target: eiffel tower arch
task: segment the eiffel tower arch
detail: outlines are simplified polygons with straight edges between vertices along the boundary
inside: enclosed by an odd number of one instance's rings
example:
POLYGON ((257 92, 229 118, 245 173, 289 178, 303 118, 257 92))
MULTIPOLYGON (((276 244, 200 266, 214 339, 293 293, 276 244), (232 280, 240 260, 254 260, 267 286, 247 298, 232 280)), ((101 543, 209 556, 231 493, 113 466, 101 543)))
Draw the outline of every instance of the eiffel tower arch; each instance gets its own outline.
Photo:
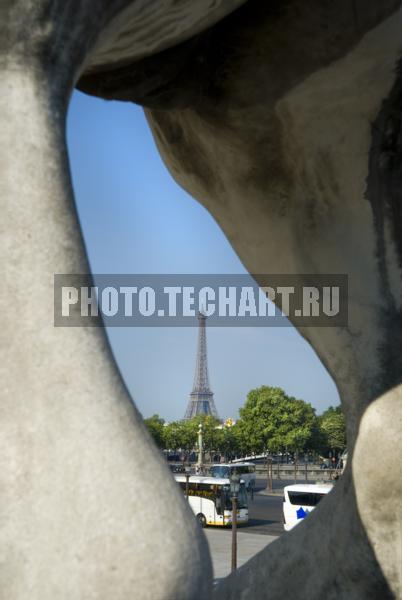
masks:
POLYGON ((198 312, 198 319, 199 324, 198 333, 198 339, 196 365, 193 388, 189 400, 184 419, 188 420, 198 415, 210 415, 219 419, 213 397, 213 393, 210 388, 208 372, 207 359, 206 328, 206 317, 202 312, 198 312))

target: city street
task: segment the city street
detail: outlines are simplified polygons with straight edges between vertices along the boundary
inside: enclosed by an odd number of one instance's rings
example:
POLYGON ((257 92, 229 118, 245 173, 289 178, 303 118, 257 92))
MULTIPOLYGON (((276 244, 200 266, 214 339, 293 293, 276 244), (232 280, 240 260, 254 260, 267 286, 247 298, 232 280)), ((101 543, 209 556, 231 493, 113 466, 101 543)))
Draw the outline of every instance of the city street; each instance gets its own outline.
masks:
MULTIPOLYGON (((249 524, 238 528, 238 568, 284 532, 282 514, 282 496, 281 491, 284 485, 291 483, 291 481, 282 482, 274 481, 274 494, 269 494, 265 491, 266 479, 257 479, 254 500, 249 502, 249 524)), ((210 547, 214 571, 214 578, 218 579, 226 576, 230 573, 231 553, 231 529, 224 529, 209 527, 204 530, 210 547)))
POLYGON ((283 527, 282 496, 280 493, 283 487, 283 482, 273 481, 275 495, 265 493, 266 479, 257 479, 256 490, 253 500, 249 499, 249 524, 242 529, 248 533, 277 536, 281 535, 284 531, 283 527))
MULTIPOLYGON (((207 528, 204 530, 209 544, 212 560, 215 580, 229 575, 231 568, 231 545, 232 533, 230 529, 207 528)), ((267 535, 254 535, 247 532, 246 528, 238 530, 237 541, 237 567, 241 566, 267 545, 277 539, 276 537, 267 535)))

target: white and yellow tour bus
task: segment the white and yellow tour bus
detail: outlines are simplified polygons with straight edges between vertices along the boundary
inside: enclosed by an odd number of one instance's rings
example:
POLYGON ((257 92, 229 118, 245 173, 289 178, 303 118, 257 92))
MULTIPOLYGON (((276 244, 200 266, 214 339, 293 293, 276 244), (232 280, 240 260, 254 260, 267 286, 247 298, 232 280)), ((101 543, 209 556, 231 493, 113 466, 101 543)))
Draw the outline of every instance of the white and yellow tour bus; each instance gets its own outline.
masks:
MULTIPOLYGON (((188 484, 188 501, 197 519, 202 527, 209 525, 222 526, 229 526, 232 522, 232 503, 230 491, 230 481, 226 478, 218 478, 198 476, 190 476, 188 484)), ((248 510, 247 493, 245 487, 245 483, 241 480, 237 503, 237 524, 246 524, 248 521, 248 510)), ((186 477, 182 475, 175 475, 175 480, 180 486, 184 494, 186 494, 186 477)))
POLYGON ((241 478, 245 483, 247 490, 250 490, 255 487, 256 477, 256 471, 254 463, 248 462, 237 462, 239 463, 217 464, 213 464, 210 468, 210 473, 212 477, 225 478, 230 478, 231 473, 235 472, 240 475, 241 478))
POLYGON ((286 486, 284 489, 283 506, 284 528, 287 531, 291 530, 294 526, 301 522, 331 490, 334 484, 328 483, 320 484, 297 484, 286 486))

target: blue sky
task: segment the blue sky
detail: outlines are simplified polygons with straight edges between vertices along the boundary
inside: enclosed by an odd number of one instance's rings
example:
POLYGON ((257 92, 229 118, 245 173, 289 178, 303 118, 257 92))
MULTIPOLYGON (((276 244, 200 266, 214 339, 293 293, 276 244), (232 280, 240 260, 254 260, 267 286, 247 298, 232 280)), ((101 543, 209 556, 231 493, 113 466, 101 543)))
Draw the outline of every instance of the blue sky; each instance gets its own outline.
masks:
MULTIPOLYGON (((212 216, 173 181, 159 156, 141 108, 132 104, 104 101, 75 92, 70 106, 67 131, 71 168, 77 206, 91 267, 93 273, 201 273, 243 274, 245 269, 212 216)), ((263 384, 283 387, 287 393, 308 401, 320 412, 329 406, 339 403, 338 393, 331 379, 309 346, 292 327, 258 328, 214 328, 207 329, 210 379, 220 417, 238 417, 238 409, 244 402, 248 391, 263 384)), ((195 328, 150 328, 109 328, 108 335, 118 366, 136 404, 144 417, 157 413, 169 420, 183 418, 193 380, 197 332, 195 328)))

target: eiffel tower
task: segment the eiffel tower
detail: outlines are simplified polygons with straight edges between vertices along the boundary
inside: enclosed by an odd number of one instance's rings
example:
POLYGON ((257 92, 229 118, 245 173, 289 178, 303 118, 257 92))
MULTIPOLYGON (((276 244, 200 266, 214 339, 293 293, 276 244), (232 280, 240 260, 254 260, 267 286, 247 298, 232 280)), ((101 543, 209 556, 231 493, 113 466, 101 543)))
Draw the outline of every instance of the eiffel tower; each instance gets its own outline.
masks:
POLYGON ((199 415, 211 415, 219 419, 213 398, 213 393, 210 388, 208 373, 207 358, 206 331, 206 317, 201 311, 198 314, 199 329, 196 365, 193 387, 185 415, 184 419, 187 420, 199 415))

